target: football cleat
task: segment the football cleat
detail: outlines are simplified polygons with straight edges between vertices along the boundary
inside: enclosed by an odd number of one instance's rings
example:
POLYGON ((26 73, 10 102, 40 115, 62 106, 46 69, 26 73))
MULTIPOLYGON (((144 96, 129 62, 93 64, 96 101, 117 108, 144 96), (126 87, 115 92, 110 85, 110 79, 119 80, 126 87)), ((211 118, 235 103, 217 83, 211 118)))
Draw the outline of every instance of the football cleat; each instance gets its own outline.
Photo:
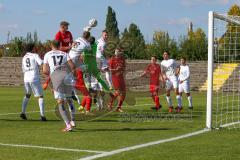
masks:
POLYGON ((20 116, 23 120, 27 120, 26 114, 22 113, 21 112, 20 116))
POLYGON ((79 106, 78 110, 82 113, 84 113, 84 108, 81 104, 81 106, 79 106))
POLYGON ((192 107, 188 107, 189 110, 193 110, 193 105, 192 107))
POLYGON ((62 130, 64 132, 68 132, 72 131, 72 128, 70 124, 69 124, 66 126, 67 127, 62 130))
POLYGON ((159 107, 151 107, 152 110, 156 110, 157 111, 161 109, 162 108, 161 104, 159 107))
POLYGON ((124 112, 121 108, 117 108, 116 111, 117 112, 123 113, 124 112))
POLYGON ((70 125, 75 128, 76 126, 75 122, 73 120, 72 122, 71 120, 70 125))
POLYGON ((41 116, 40 120, 43 121, 47 121, 46 117, 45 116, 41 116))
POLYGON ((169 107, 168 112, 171 113, 173 112, 173 107, 169 107))
POLYGON ((178 107, 175 108, 176 112, 179 113, 181 112, 183 108, 178 106, 178 107))
POLYGON ((96 115, 90 112, 90 111, 86 111, 85 115, 92 116, 96 115))

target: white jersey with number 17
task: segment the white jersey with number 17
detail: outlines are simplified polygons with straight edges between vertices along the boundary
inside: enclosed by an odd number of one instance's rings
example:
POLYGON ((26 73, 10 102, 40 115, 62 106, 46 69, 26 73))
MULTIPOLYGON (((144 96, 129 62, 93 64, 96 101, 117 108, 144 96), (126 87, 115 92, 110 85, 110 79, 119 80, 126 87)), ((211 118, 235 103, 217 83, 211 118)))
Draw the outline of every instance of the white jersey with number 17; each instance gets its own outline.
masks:
POLYGON ((42 61, 38 55, 38 54, 27 52, 29 53, 26 53, 22 60, 22 68, 24 75, 24 82, 33 82, 40 81, 40 79, 39 66, 42 65, 43 62, 42 61))
POLYGON ((176 70, 179 66, 176 61, 172 59, 167 59, 169 60, 163 60, 161 63, 161 70, 166 74, 167 78, 175 77, 176 75, 176 70))
POLYGON ((67 68, 67 61, 71 60, 70 59, 69 55, 66 53, 59 50, 53 50, 45 54, 44 59, 44 64, 48 64, 50 69, 50 73, 51 75, 54 71, 59 70, 66 70, 67 68))

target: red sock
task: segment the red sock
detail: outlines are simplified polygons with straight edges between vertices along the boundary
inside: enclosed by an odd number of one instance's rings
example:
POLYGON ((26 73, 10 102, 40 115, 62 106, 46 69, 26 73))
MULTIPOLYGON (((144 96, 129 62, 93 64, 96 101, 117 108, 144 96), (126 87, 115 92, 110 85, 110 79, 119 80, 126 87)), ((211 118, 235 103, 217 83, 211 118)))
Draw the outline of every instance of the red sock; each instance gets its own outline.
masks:
POLYGON ((154 100, 156 108, 159 108, 160 106, 159 98, 160 97, 156 96, 155 95, 154 100))
POLYGON ((87 96, 86 99, 86 111, 90 111, 91 107, 92 99, 90 96, 87 96))
POLYGON ((118 96, 118 93, 114 93, 112 97, 111 95, 111 100, 110 100, 109 104, 111 107, 113 103, 118 96))
POLYGON ((86 97, 84 96, 81 103, 81 104, 84 108, 86 104, 86 97))
POLYGON ((120 96, 118 104, 118 108, 121 108, 125 98, 125 96, 120 96))

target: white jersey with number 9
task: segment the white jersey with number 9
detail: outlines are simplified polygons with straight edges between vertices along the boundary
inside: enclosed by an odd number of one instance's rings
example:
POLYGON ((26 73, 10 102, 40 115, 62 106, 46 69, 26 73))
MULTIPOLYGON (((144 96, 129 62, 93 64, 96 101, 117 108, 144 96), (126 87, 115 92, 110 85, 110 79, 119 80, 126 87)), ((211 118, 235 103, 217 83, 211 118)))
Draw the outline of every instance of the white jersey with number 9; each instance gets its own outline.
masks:
POLYGON ((42 61, 38 55, 38 54, 27 52, 29 53, 26 53, 22 60, 22 68, 24 75, 24 82, 31 82, 40 81, 39 66, 42 65, 42 61))

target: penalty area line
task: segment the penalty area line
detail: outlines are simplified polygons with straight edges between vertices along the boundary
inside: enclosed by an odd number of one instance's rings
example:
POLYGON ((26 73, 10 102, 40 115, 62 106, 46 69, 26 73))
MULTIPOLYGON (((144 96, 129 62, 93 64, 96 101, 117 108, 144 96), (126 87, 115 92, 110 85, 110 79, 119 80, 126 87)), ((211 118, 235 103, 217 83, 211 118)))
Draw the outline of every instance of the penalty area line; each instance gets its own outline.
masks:
POLYGON ((159 144, 165 143, 182 139, 194 136, 201 134, 202 134, 211 130, 212 129, 205 129, 201 130, 194 132, 186 134, 171 138, 159 140, 160 141, 155 141, 138 145, 127 147, 111 151, 102 153, 100 154, 95 155, 82 158, 78 159, 81 160, 91 160, 99 158, 111 156, 117 154, 124 152, 138 149, 142 148, 159 144))
MULTIPOLYGON (((16 112, 14 113, 1 113, 0 116, 14 115, 17 115, 21 113, 22 112, 17 112, 19 113, 16 112)), ((30 112, 26 112, 26 114, 33 113, 40 113, 40 111, 28 111, 30 112)), ((56 110, 49 110, 44 112, 48 113, 46 112, 52 112, 56 110)))
POLYGON ((103 151, 87 150, 82 149, 78 149, 62 148, 51 147, 45 146, 38 146, 34 145, 20 144, 12 144, 0 143, 0 146, 15 147, 30 148, 42 149, 51 150, 62 151, 77 152, 81 152, 96 153, 100 154, 102 153, 106 153, 103 151))

